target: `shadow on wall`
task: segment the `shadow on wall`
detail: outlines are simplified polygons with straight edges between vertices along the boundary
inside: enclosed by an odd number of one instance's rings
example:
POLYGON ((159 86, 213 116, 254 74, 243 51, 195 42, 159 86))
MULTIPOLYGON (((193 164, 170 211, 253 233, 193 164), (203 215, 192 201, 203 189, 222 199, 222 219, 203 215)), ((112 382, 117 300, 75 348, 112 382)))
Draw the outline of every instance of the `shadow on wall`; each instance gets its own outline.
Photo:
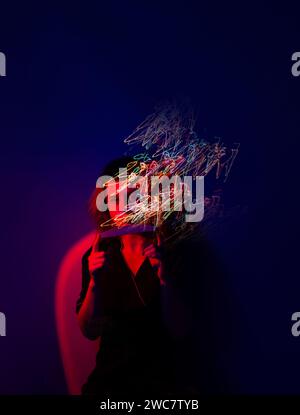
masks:
POLYGON ((57 334, 62 362, 68 389, 70 394, 81 394, 81 387, 94 367, 95 363, 96 354, 99 347, 99 341, 90 341, 83 336, 78 325, 75 310, 76 302, 81 291, 82 279, 82 256, 91 245, 95 236, 95 232, 91 232, 71 247, 63 259, 57 277, 55 295, 55 310, 57 334))

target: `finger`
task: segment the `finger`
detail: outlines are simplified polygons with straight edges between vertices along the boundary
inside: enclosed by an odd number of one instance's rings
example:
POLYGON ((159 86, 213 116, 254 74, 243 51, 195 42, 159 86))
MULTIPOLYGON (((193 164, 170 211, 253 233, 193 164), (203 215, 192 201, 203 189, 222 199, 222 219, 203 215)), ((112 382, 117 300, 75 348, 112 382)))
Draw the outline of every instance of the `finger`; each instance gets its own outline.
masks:
POLYGON ((101 236, 100 232, 97 232, 92 246, 92 252, 99 252, 99 248, 101 237, 101 236))
POLYGON ((105 253, 107 252, 101 251, 97 252, 93 252, 89 257, 89 259, 94 259, 103 258, 108 255, 105 253))
POLYGON ((149 251, 154 250, 156 249, 154 245, 152 244, 147 246, 143 249, 144 254, 145 253, 149 251))
POLYGON ((145 256, 149 258, 158 259, 159 259, 159 257, 157 253, 152 252, 145 255, 145 256))
POLYGON ((157 245, 159 248, 162 244, 162 239, 160 234, 161 233, 157 231, 156 234, 156 239, 157 245))
POLYGON ((159 259, 160 258, 160 254, 158 250, 156 249, 150 249, 146 251, 145 250, 144 255, 151 258, 155 258, 159 259))
POLYGON ((104 262, 105 263, 107 262, 103 259, 104 260, 101 260, 89 263, 89 269, 91 269, 103 266, 104 262))
POLYGON ((156 252, 156 248, 154 247, 147 247, 149 248, 145 248, 144 253, 145 254, 153 252, 156 252))
POLYGON ((95 269, 101 268, 105 263, 105 260, 100 260, 102 261, 93 262, 89 264, 89 270, 91 271, 95 269))
POLYGON ((96 262, 106 261, 106 257, 104 256, 100 257, 90 257, 88 263, 90 267, 93 264, 98 263, 96 262))
POLYGON ((98 261, 102 261, 107 259, 107 255, 94 255, 90 257, 89 258, 89 263, 93 263, 98 261))

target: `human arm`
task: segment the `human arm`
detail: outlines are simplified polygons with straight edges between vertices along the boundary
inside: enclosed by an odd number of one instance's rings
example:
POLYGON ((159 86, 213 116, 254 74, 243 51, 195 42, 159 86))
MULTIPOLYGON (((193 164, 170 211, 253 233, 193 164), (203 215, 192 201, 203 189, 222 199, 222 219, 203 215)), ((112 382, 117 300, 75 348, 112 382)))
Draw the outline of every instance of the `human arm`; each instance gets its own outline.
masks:
POLYGON ((105 266, 107 262, 107 254, 103 251, 100 250, 100 235, 97 235, 92 246, 91 252, 84 256, 82 262, 82 289, 78 300, 76 309, 79 326, 84 336, 91 340, 97 339, 101 334, 101 329, 102 325, 105 320, 103 316, 101 304, 101 291, 99 288, 100 280, 103 276, 105 271, 105 266))

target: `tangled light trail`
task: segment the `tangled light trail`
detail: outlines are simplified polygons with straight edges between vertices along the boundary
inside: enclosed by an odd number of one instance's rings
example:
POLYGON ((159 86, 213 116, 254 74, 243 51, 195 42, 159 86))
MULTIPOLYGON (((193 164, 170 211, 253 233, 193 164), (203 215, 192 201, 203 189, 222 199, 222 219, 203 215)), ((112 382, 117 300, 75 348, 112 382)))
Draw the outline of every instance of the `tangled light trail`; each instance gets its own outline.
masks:
MULTIPOLYGON (((120 227, 130 223, 135 224, 139 223, 150 224, 160 227, 166 222, 171 223, 172 235, 168 237, 175 240, 188 237, 199 223, 187 223, 184 219, 184 215, 180 206, 180 193, 193 197, 193 189, 183 182, 170 188, 156 196, 149 196, 148 187, 152 177, 156 176, 160 178, 164 176, 170 178, 175 176, 186 177, 206 176, 215 170, 215 181, 220 180, 223 176, 223 183, 227 180, 233 164, 239 150, 239 143, 234 144, 233 148, 228 148, 218 137, 212 142, 199 138, 194 129, 195 125, 195 118, 192 111, 184 110, 173 104, 157 106, 154 113, 148 116, 124 141, 129 147, 128 153, 133 155, 134 162, 127 164, 127 181, 123 182, 120 175, 115 175, 114 180, 119 182, 119 188, 114 192, 117 196, 125 187, 138 183, 136 194, 133 203, 129 203, 126 210, 122 212, 114 218, 114 224, 111 219, 104 223, 101 227, 120 227), (141 183, 137 179, 142 176, 145 180, 141 183)), ((217 193, 210 196, 206 196, 203 201, 195 200, 194 205, 202 203, 205 211, 205 220, 222 211, 221 196, 217 193)))

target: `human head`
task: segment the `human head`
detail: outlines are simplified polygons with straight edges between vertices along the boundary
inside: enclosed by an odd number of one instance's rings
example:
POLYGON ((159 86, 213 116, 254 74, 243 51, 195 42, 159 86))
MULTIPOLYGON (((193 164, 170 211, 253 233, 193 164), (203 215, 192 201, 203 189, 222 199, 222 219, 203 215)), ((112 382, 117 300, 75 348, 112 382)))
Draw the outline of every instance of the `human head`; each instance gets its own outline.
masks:
MULTIPOLYGON (((117 202, 117 209, 113 209, 109 197, 107 201, 108 210, 102 212, 98 210, 96 203, 97 198, 99 194, 104 190, 100 188, 96 188, 93 193, 89 203, 89 211, 92 217, 95 222, 98 229, 102 228, 106 230, 114 226, 114 219, 121 214, 126 215, 126 212, 121 212, 118 208, 118 193, 115 195, 117 202)), ((127 170, 131 170, 135 168, 139 163, 132 157, 128 156, 124 156, 113 160, 106 165, 99 176, 110 176, 116 179, 117 184, 116 184, 118 192, 118 177, 120 167, 121 168, 127 168, 127 170)), ((112 193, 108 190, 109 195, 112 193)))

